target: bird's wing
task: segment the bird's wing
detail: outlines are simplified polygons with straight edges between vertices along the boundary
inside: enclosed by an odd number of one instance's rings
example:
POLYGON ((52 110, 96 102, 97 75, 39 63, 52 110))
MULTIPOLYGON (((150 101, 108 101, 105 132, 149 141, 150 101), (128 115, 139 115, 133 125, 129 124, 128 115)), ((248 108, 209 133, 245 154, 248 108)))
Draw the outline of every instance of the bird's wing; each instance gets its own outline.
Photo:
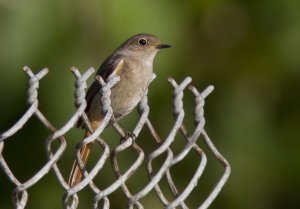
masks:
MULTIPOLYGON (((97 72, 97 75, 100 75, 105 82, 107 82, 108 78, 112 75, 118 75, 124 64, 124 60, 120 54, 116 54, 107 58, 102 64, 97 72)), ((101 90, 101 85, 97 82, 99 81, 94 81, 91 85, 88 90, 85 98, 87 102, 87 106, 85 110, 85 112, 88 112, 91 103, 95 95, 101 90)), ((81 121, 83 120, 79 120, 77 124, 77 127, 82 127, 83 122, 81 121)))
POLYGON ((116 54, 116 55, 108 57, 102 64, 99 69, 97 73, 98 76, 99 74, 106 83, 107 81, 107 79, 112 75, 117 75, 119 71, 123 66, 124 64, 124 60, 120 54, 116 54))

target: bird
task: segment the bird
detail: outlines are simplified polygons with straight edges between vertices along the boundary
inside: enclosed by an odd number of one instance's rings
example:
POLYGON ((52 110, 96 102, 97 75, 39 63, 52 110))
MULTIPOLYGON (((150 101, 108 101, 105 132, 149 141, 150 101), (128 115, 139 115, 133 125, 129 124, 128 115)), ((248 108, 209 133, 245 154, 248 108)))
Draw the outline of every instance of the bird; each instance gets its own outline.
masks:
MULTIPOLYGON (((171 46, 167 44, 162 44, 159 38, 153 35, 145 33, 140 33, 129 38, 124 42, 109 56, 108 56, 100 66, 96 74, 102 77, 105 82, 108 81, 111 76, 119 76, 120 80, 111 90, 111 106, 113 110, 113 116, 115 120, 118 120, 132 111, 140 101, 145 93, 152 79, 153 73, 153 62, 156 55, 161 49, 170 48, 171 46)), ((90 122, 92 130, 95 130, 101 123, 104 117, 101 108, 101 96, 99 92, 101 89, 101 85, 96 81, 94 81, 89 88, 85 97, 87 104, 85 111, 90 122)), ((75 159, 69 179, 69 186, 72 187, 76 186, 82 180, 82 173, 75 159)), ((93 144, 92 142, 83 146, 80 151, 80 156, 83 163, 85 166, 93 144)), ((88 137, 91 133, 84 125, 82 120, 77 121, 77 127, 85 129, 85 133, 84 138, 88 137)))

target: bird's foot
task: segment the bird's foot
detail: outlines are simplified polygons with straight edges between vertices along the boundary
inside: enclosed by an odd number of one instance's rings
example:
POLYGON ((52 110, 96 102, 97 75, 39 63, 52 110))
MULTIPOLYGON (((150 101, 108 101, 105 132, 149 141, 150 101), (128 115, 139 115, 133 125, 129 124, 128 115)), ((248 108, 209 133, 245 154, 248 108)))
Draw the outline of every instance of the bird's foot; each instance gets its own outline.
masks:
POLYGON ((131 132, 127 132, 124 137, 122 137, 120 142, 121 144, 127 140, 129 138, 131 138, 133 143, 136 139, 136 135, 135 134, 131 132))

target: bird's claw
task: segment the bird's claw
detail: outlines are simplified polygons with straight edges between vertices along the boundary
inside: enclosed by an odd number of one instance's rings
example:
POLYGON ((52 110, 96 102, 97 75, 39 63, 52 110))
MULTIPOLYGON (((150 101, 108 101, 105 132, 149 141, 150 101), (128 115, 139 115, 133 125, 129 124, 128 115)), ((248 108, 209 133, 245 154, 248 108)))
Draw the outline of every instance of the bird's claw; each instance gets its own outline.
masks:
POLYGON ((124 137, 122 137, 120 142, 121 144, 127 140, 129 138, 131 138, 133 142, 136 140, 136 135, 135 134, 131 132, 127 132, 124 137))

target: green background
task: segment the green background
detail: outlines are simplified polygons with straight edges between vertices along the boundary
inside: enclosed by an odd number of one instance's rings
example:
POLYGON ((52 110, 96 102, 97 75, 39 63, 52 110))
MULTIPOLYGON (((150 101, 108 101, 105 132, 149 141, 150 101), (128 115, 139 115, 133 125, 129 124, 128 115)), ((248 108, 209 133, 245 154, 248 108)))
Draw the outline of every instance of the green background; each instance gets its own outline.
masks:
MULTIPOLYGON (((281 1, 277 0, 254 1, 238 0, 233 1, 217 0, 162 1, 158 0, 144 1, 132 0, 92 1, 28 0, 0 0, 0 132, 7 130, 26 111, 27 76, 22 70, 22 66, 29 65, 35 73, 45 67, 49 68, 50 72, 40 83, 39 100, 40 109, 56 127, 61 127, 75 111, 73 103, 74 79, 69 69, 75 65, 83 72, 90 67, 98 68, 101 63, 119 44, 132 35, 143 32, 157 35, 164 43, 171 44, 172 48, 159 53, 155 61, 154 67, 157 77, 150 87, 149 101, 151 108, 150 118, 164 138, 172 125, 171 100, 172 91, 166 79, 171 76, 180 81, 190 75, 193 79, 193 83, 200 91, 212 83, 216 88, 213 94, 207 98, 205 107, 206 129, 215 144, 232 165, 232 174, 226 185, 210 208, 237 209, 264 209, 295 208, 299 205, 300 183, 299 173, 300 139, 299 125, 300 107, 300 2, 296 0, 281 1)), ((45 139, 49 133, 36 119, 32 119, 21 131, 6 141, 3 154, 10 167, 20 181, 27 181, 47 160, 44 145, 45 139)), ((52 171, 37 184, 28 190, 29 200, 26 208, 61 208, 63 191, 52 171)), ((187 202, 191 208, 196 208, 208 193, 223 171, 221 165, 208 153, 208 166, 199 182, 197 189, 193 192, 187 202)), ((197 167, 198 159, 196 155, 189 154, 188 159, 171 169, 181 191, 197 167)), ((66 180, 74 158, 74 147, 82 136, 82 130, 74 130, 66 136, 68 147, 59 165, 66 180)), ((0 209, 14 208, 10 197, 14 187, 0 169, 0 209)), ((142 167, 139 175, 127 182, 134 194, 148 181, 142 167)), ((192 130, 193 97, 187 92, 185 107, 187 111, 186 125, 192 130)), ((114 180, 110 167, 106 165, 107 172, 100 176, 95 180, 103 189, 114 180)), ((92 192, 87 188, 80 193, 80 208, 91 208, 92 192)), ((119 189, 115 194, 110 197, 112 208, 125 208, 124 196, 119 189)), ((138 143, 149 153, 156 145, 146 131, 138 143)), ((147 208, 162 208, 153 192, 141 201, 147 208)), ((137 120, 137 113, 133 113, 122 122, 126 130, 131 130, 137 120)), ((132 151, 123 156, 122 172, 136 158, 132 151)), ((180 150, 184 144, 182 139, 178 136, 178 145, 173 145, 174 150, 180 150)), ((109 142, 114 147, 118 142, 117 135, 109 142)), ((106 138, 112 138, 113 132, 109 129, 106 134, 106 138)), ((165 156, 158 160, 157 168, 165 156)), ((90 163, 95 162, 97 153, 90 163)))

